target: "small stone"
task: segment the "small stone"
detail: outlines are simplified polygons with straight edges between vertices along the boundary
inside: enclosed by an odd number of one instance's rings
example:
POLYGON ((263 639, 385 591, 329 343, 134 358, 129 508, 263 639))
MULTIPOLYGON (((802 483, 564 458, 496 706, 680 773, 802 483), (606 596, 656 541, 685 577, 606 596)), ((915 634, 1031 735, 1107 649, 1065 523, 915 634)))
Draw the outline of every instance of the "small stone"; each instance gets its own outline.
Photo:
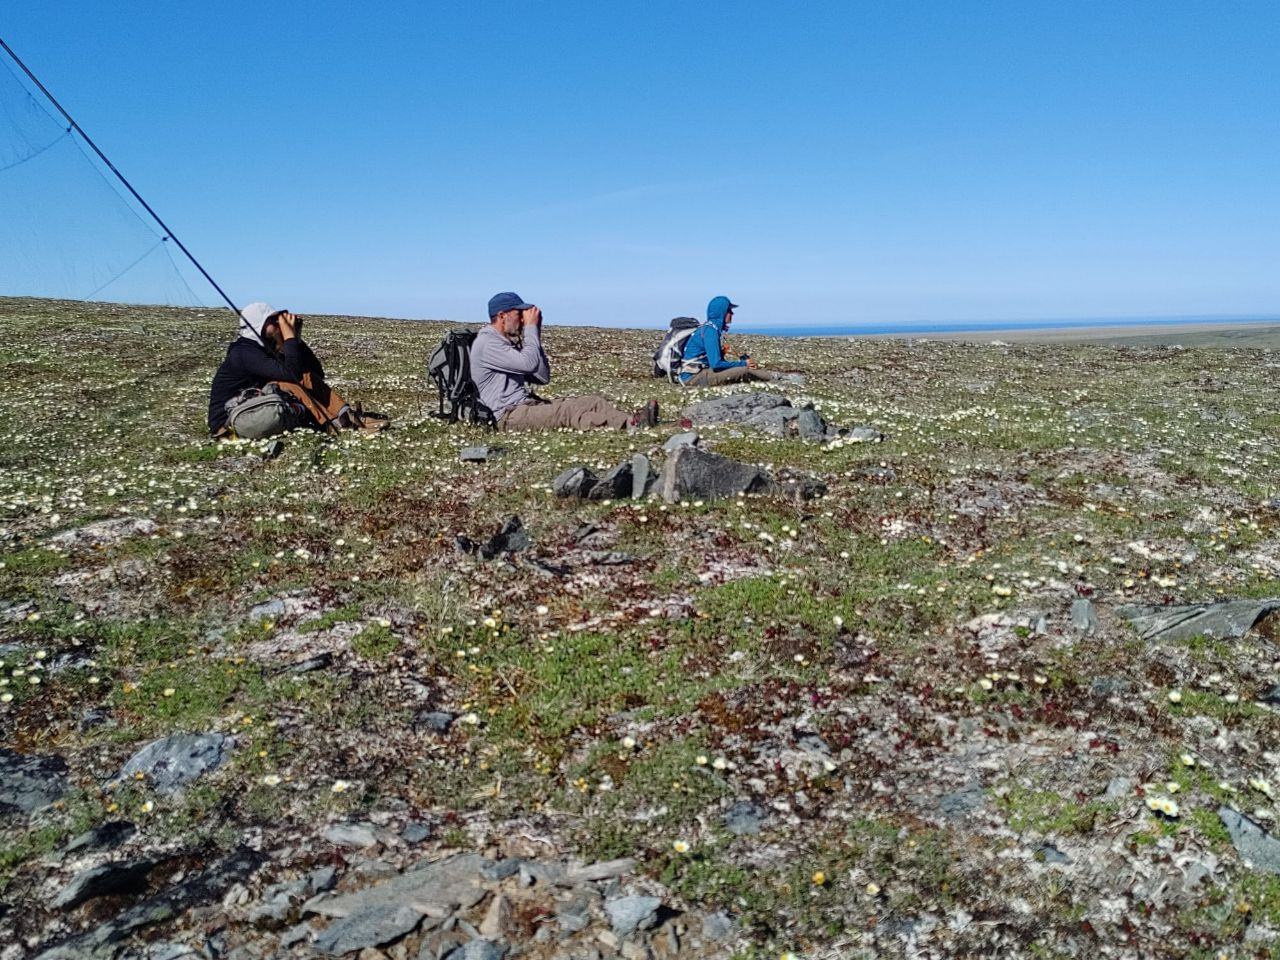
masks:
POLYGON ((735 803, 725 811, 722 817, 722 822, 726 830, 736 835, 756 835, 760 833, 767 813, 760 807, 748 800, 742 800, 735 803))
POLYGON ((552 488, 555 495, 559 497, 569 497, 586 498, 597 483, 597 479, 594 473, 584 466, 575 466, 564 471, 553 480, 552 488))
POLYGON ((497 940, 503 935, 511 921, 511 910, 509 902, 501 893, 495 895, 485 916, 478 929, 481 936, 488 940, 497 940))
POLYGON ((498 530, 487 542, 479 547, 479 554, 483 560, 492 560, 504 554, 513 554, 527 549, 530 545, 530 540, 519 515, 509 515, 498 530))
POLYGON ((980 783, 971 783, 945 794, 940 798, 939 808, 943 815, 950 819, 959 819, 982 808, 986 802, 985 791, 980 783))
POLYGON ((657 913, 662 901, 657 897, 647 896, 626 896, 606 901, 605 908, 610 918, 613 932, 622 937, 628 936, 639 929, 646 929, 656 923, 657 913))
POLYGON ((315 870, 308 874, 307 883, 309 890, 313 895, 331 890, 335 886, 337 877, 337 868, 333 866, 326 866, 315 870))
POLYGON ((246 618, 250 622, 269 620, 277 620, 286 613, 286 605, 283 599, 276 598, 255 606, 251 608, 246 618))
POLYGON ((683 446, 698 446, 700 442, 700 435, 696 432, 692 431, 688 431, 673 435, 663 444, 663 451, 668 454, 683 446))
POLYGON ((327 827, 323 832, 323 837, 337 846, 355 849, 363 849, 374 845, 377 841, 370 824, 336 823, 327 827))
POLYGON ((53 908, 63 910, 70 909, 88 900, 110 895, 143 893, 146 888, 146 879, 157 862, 153 860, 141 860, 134 862, 107 863, 82 872, 72 879, 52 902, 53 908))
POLYGON ((507 448, 498 446, 480 445, 482 446, 471 446, 463 448, 460 453, 460 461, 465 462, 482 462, 500 458, 507 452, 507 448))
POLYGON ((1036 852, 1040 859, 1047 864, 1065 864, 1070 862, 1070 858, 1052 844, 1043 844, 1036 852))
POLYGON ((457 715, 447 711, 431 710, 423 710, 415 714, 413 724, 416 729, 425 729, 431 732, 439 734, 447 733, 455 721, 457 715))
POLYGON ((1112 778, 1108 783, 1104 795, 1104 800, 1116 800, 1130 798, 1132 795, 1137 782, 1131 778, 1118 776, 1112 778))
POLYGON ((309 924, 304 922, 293 927, 281 935, 280 940, 280 946, 286 948, 307 940, 314 932, 314 928, 309 924))
POLYGON ((701 932, 703 939, 714 942, 722 942, 735 938, 738 934, 738 925, 723 911, 704 915, 701 932))
POLYGON ((428 840, 433 835, 430 827, 424 824, 416 822, 413 822, 406 825, 402 830, 400 836, 406 843, 413 844, 419 844, 428 840))
POLYGON ((601 476, 592 488, 586 498, 592 500, 602 500, 623 499, 631 497, 633 486, 632 462, 628 460, 619 464, 601 476))
POLYGON ((1088 598, 1077 598, 1072 602, 1070 614, 1073 628, 1083 633, 1091 634, 1097 630, 1099 623, 1094 606, 1088 598))
POLYGON ((884 441, 884 433, 874 427, 864 426, 858 426, 852 428, 845 434, 844 439, 849 442, 872 442, 877 443, 884 441))

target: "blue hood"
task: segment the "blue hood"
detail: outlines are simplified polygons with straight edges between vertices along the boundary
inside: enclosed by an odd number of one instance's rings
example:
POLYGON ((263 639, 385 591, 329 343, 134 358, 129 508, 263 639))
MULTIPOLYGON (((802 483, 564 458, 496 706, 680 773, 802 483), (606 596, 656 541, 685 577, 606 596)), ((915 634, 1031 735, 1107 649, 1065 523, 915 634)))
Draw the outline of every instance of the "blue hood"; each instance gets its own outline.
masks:
POLYGON ((723 333, 726 314, 732 305, 730 299, 724 296, 717 296, 710 301, 707 308, 707 319, 715 328, 719 332, 723 333))

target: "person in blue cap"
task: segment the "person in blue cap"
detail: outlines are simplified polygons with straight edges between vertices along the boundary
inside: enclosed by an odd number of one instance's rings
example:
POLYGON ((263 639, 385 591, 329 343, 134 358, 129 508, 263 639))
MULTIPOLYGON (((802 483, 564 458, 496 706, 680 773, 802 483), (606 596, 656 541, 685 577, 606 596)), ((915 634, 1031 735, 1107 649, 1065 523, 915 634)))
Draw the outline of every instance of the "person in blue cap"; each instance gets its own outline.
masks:
POLYGON ((745 355, 735 360, 725 359, 722 335, 729 329, 737 305, 724 296, 716 296, 708 303, 706 322, 698 327, 685 343, 679 374, 680 382, 687 386, 711 386, 746 381, 775 381, 785 379, 801 382, 797 375, 779 373, 759 368, 755 360, 745 355))
POLYGON ((547 385, 551 378, 550 364, 541 342, 542 311, 513 292, 502 292, 491 298, 488 305, 490 324, 479 330, 470 349, 470 371, 482 401, 493 413, 501 430, 534 430, 567 427, 575 429, 630 429, 656 426, 658 415, 657 401, 651 400, 635 414, 625 413, 600 395, 585 395, 544 399, 531 392, 530 385, 547 385))

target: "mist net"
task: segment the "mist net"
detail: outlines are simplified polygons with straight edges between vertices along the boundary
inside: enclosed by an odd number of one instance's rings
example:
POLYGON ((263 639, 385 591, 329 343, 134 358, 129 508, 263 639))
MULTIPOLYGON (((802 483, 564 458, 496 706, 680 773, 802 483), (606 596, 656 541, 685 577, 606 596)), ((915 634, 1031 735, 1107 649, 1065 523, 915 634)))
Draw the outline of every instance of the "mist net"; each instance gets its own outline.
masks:
POLYGON ((176 246, 126 192, 38 90, 31 89, 12 64, 3 59, 0 84, 0 295, 188 306, 208 305, 209 299, 194 293, 206 283, 188 266, 176 246))

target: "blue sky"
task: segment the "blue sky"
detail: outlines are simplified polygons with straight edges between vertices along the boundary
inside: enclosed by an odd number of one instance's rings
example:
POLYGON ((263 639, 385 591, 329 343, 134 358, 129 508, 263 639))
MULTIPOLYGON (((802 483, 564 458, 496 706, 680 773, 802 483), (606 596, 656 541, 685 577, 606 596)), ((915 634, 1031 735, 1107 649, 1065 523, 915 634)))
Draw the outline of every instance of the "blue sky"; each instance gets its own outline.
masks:
MULTIPOLYGON (((216 4, 57 2, 7 8, 2 34, 238 301, 265 299, 306 311, 478 320, 490 293, 509 288, 542 305, 551 321, 658 326, 676 314, 698 314, 717 292, 741 302, 740 322, 772 325, 1280 313, 1280 70, 1280 4, 1060 2, 734 3, 220 2, 216 4)), ((53 284, 51 258, 30 256, 31 285, 53 284)))

